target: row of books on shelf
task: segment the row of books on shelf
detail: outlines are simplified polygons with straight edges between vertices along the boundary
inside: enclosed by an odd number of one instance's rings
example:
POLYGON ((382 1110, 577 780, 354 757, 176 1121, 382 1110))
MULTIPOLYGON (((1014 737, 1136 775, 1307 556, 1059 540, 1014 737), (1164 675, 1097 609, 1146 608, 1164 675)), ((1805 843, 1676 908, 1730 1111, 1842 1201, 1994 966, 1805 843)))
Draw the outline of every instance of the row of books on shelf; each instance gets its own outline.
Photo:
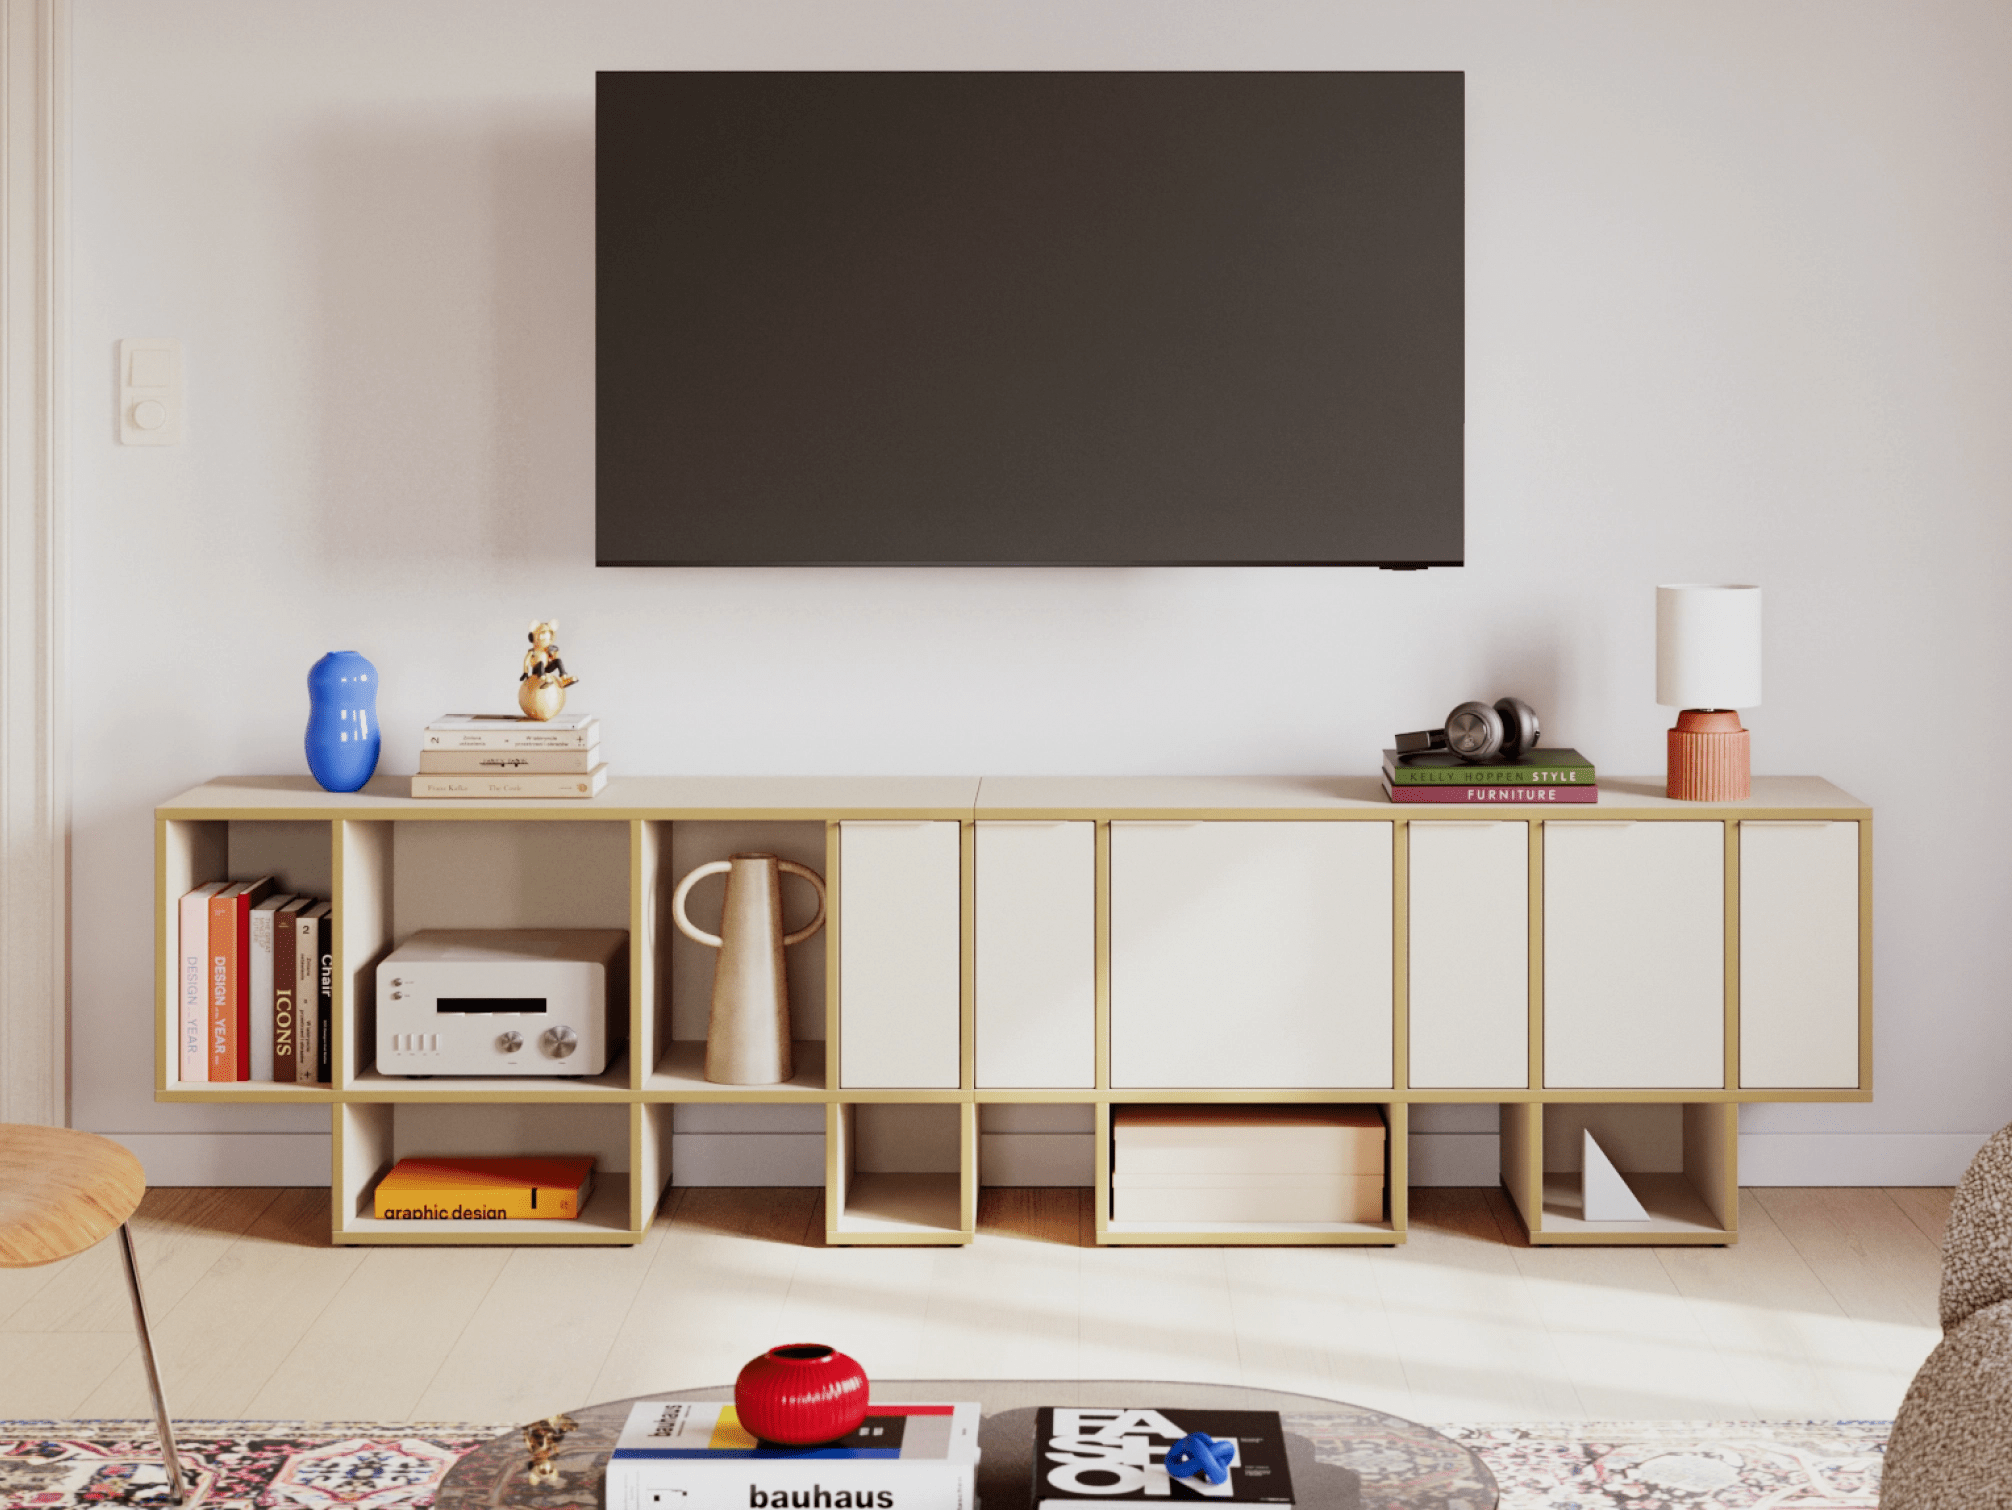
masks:
POLYGON ((1471 763, 1443 750, 1403 755, 1392 749, 1383 750, 1382 783, 1386 798, 1396 803, 1597 803, 1598 790, 1595 766, 1574 748, 1539 748, 1513 759, 1471 763))
POLYGON ((601 755, 599 721, 594 715, 562 715, 541 722, 517 715, 452 714, 433 720, 422 733, 418 773, 411 778, 414 798, 590 798, 605 788, 609 770, 601 755))
MULTIPOLYGON (((975 1510, 981 1408, 973 1402, 897 1402, 874 1398, 857 1428, 828 1443, 784 1446, 763 1441, 748 1431, 731 1403, 657 1400, 634 1403, 606 1466, 605 1510, 661 1510, 673 1504, 691 1510, 975 1510)), ((1283 1422, 1277 1412, 1140 1406, 1040 1406, 1034 1410, 1029 1503, 1033 1510, 1080 1510, 1095 1504, 1159 1504, 1184 1500, 1289 1510, 1295 1499, 1283 1422), (1181 1477, 1168 1473, 1167 1455, 1198 1435, 1211 1439, 1212 1467, 1184 1460, 1181 1477)))
POLYGON ((270 1082, 324 1084, 331 1081, 331 1034, 333 921, 329 901, 279 892, 273 876, 251 880, 211 882, 190 891, 179 900, 177 1072, 182 1083, 270 1082))

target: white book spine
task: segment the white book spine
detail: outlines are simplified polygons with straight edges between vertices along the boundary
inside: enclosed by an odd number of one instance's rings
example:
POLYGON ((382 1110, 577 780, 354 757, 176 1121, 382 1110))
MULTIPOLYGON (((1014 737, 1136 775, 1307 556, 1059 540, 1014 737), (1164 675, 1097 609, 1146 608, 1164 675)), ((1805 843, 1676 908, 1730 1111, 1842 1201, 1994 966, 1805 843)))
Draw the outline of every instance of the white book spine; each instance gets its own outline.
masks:
POLYGON ((208 901, 216 886, 206 886, 190 891, 180 901, 177 986, 180 1005, 178 1044, 179 1080, 185 1083, 208 1083, 208 993, 207 989, 208 925, 208 901))
POLYGON ((420 774, 479 774, 505 776, 525 774, 588 774, 602 761, 597 744, 583 749, 469 750, 457 749, 422 749, 419 761, 420 774))
POLYGON ((503 723, 495 727, 467 726, 430 727, 422 732, 421 751, 583 750, 592 748, 599 740, 598 721, 590 721, 576 728, 555 728, 548 725, 503 723))
POLYGON ((419 774, 412 777, 411 795, 416 798, 590 798, 606 786, 607 768, 604 762, 587 775, 520 775, 516 776, 419 774))
POLYGON ((746 1458, 711 1463, 692 1459, 631 1459, 618 1455, 609 1462, 606 1474, 606 1510, 813 1510, 974 1510, 974 1474, 971 1464, 938 1461, 746 1458))
POLYGON ((319 1044, 318 992, 321 918, 302 915, 296 918, 295 983, 296 1022, 296 1082, 316 1084, 319 1044))
POLYGON ((250 958, 248 972, 250 1052, 250 1081, 269 1082, 274 1078, 275 1033, 274 1024, 274 914, 277 904, 269 899, 251 912, 249 923, 250 958))

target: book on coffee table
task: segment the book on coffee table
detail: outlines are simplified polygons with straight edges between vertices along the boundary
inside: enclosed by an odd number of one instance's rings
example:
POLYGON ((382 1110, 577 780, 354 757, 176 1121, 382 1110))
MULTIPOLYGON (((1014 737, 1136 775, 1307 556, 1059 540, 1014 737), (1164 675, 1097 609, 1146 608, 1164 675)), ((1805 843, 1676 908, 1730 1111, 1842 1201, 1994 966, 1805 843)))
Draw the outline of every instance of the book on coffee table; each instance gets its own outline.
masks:
POLYGON ((1294 1499, 1283 1428, 1278 1412, 1181 1408, 1041 1407, 1037 1412, 1032 1502, 1037 1510, 1078 1510, 1095 1503, 1178 1500, 1202 1500, 1233 1505, 1291 1507, 1294 1499), (1178 1440, 1196 1431, 1235 1444, 1227 1481, 1217 1486, 1201 1475, 1178 1480, 1168 1475, 1163 1461, 1178 1440))
POLYGON ((757 1439, 741 1425, 733 1404, 643 1400, 634 1405, 607 1464, 605 1510, 974 1510, 980 1407, 974 1403, 873 1403, 856 1431, 829 1443, 790 1447, 757 1439))

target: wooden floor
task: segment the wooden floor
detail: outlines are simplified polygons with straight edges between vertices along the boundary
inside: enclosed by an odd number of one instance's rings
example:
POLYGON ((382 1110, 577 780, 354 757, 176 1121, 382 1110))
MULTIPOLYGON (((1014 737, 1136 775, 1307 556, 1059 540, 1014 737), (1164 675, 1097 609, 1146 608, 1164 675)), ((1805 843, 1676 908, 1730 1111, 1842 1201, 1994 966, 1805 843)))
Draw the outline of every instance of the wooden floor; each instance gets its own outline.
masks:
MULTIPOLYGON (((1889 1417, 1937 1334, 1939 1243, 1950 1191, 1913 1189, 1765 1189, 1742 1193, 1742 1241, 1734 1248, 1530 1249, 1499 1191, 1414 1190, 1410 1244, 1396 1249, 1099 1249, 1087 1247, 1088 1191, 986 1191, 979 1239, 965 1249, 824 1249, 819 1191, 675 1190, 645 1244, 630 1249, 332 1248, 326 1190, 188 1190, 151 1192, 135 1232, 171 1406, 177 1417, 523 1421, 594 1400, 729 1381, 745 1359, 769 1344, 808 1339, 838 1344, 880 1377, 1164 1378, 1243 1383, 1338 1397, 1425 1421, 1889 1417)), ((142 1416, 148 1410, 114 1244, 60 1264, 0 1273, 0 1417, 142 1416)))

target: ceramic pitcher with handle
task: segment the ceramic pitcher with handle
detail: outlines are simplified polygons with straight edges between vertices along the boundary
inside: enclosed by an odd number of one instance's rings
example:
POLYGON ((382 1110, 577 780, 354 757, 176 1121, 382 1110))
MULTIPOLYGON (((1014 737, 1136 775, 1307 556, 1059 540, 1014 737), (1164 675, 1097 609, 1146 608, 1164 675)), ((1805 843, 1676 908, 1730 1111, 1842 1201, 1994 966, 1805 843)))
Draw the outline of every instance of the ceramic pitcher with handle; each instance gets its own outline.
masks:
POLYGON ((679 882, 672 896, 673 922, 688 938, 718 950, 707 1037, 705 1077, 708 1082, 739 1085, 779 1084, 791 1080, 793 1063, 784 948, 812 937, 826 921, 824 880, 809 868, 768 854, 742 854, 696 867, 679 882), (719 873, 727 877, 720 935, 696 928, 686 913, 687 898, 696 882, 719 873), (804 929, 783 933, 780 893, 784 873, 807 880, 817 892, 817 914, 804 929))

